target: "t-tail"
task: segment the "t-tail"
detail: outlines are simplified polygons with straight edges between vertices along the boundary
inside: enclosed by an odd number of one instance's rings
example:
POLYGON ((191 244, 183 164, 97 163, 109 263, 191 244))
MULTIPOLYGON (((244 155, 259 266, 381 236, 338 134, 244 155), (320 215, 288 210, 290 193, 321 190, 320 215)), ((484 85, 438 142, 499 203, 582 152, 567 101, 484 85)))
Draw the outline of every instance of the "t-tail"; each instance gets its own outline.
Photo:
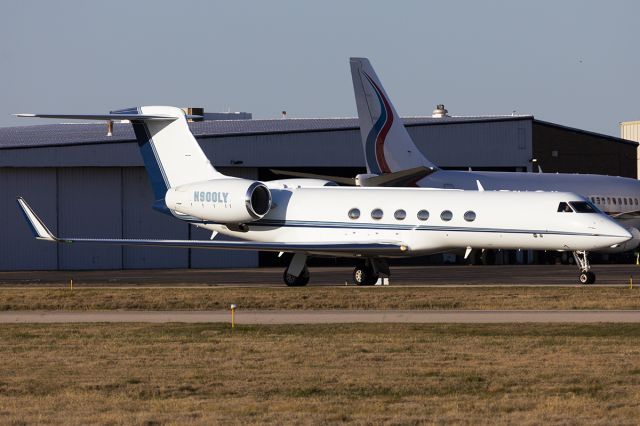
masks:
POLYGON ((108 114, 93 115, 81 114, 15 114, 24 117, 57 118, 95 120, 129 120, 133 127, 136 138, 151 185, 154 195, 154 208, 168 213, 165 200, 168 189, 189 183, 209 180, 226 177, 215 170, 189 129, 185 113, 179 108, 168 106, 144 106, 112 111, 108 114))
POLYGON ((181 109, 168 106, 145 106, 114 111, 102 115, 15 114, 22 117, 56 118, 94 120, 130 120, 154 194, 154 209, 190 222, 207 222, 230 224, 242 224, 260 219, 268 213, 271 207, 271 194, 269 189, 263 182, 226 176, 216 171, 189 129, 187 117, 181 109))
POLYGON ((191 183, 225 177, 216 171, 189 129, 185 114, 180 108, 166 106, 147 106, 115 111, 111 114, 131 114, 135 116, 130 119, 132 124, 140 151, 153 189, 155 199, 154 208, 163 211, 166 207, 164 199, 168 189, 191 183), (165 116, 170 118, 166 119, 144 118, 148 116, 165 116), (141 117, 136 120, 135 115, 141 117))
POLYGON ((381 174, 396 172, 400 170, 423 166, 432 169, 437 168, 420 151, 412 140, 383 87, 368 59, 364 58, 351 58, 350 62, 352 78, 358 113, 360 128, 366 163, 368 173, 381 174))

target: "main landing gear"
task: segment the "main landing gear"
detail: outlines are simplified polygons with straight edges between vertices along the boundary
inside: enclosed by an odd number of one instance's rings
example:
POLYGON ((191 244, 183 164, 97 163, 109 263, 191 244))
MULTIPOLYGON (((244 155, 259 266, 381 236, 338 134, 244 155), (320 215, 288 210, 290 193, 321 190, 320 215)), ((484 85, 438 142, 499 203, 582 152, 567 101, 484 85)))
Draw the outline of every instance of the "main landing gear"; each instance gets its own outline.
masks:
POLYGON ((383 259, 367 259, 362 263, 355 267, 353 273, 353 280, 356 285, 361 286, 367 286, 374 285, 378 280, 381 275, 388 277, 390 274, 388 263, 383 259))
MULTIPOLYGON (((355 267, 353 274, 353 280, 356 285, 363 286, 375 285, 380 277, 390 277, 390 272, 389 265, 385 259, 376 259, 367 259, 355 267)), ((286 285, 290 287, 300 287, 308 284, 310 277, 308 269, 306 265, 307 255, 302 253, 295 253, 290 263, 283 273, 283 279, 286 285)))
POLYGON ((579 281, 582 284, 593 284, 596 279, 596 275, 590 270, 590 266, 588 260, 588 255, 586 251, 574 251, 573 255, 580 270, 579 281))
POLYGON ((307 255, 300 253, 296 253, 293 257, 288 267, 284 272, 283 277, 285 284, 290 287, 298 287, 305 286, 309 283, 310 275, 306 265, 307 255))

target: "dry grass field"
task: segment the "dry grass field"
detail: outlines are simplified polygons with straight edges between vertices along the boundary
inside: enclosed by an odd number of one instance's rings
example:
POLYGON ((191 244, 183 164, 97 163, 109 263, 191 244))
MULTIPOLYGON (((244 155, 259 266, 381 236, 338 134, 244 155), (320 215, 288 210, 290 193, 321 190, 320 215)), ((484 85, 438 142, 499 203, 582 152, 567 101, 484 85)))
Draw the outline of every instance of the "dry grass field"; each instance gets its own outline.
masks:
POLYGON ((0 424, 315 424, 338 423, 369 424, 412 424, 435 423, 488 424, 637 424, 640 407, 640 326, 624 324, 596 325, 345 325, 306 326, 243 326, 232 331, 224 325, 3 325, 0 329, 0 424))
POLYGON ((258 288, 219 287, 209 288, 77 288, 73 290, 45 288, 0 288, 0 310, 108 310, 115 309, 138 310, 208 310, 227 309, 232 302, 242 309, 476 309, 484 310, 495 309, 640 309, 640 289, 620 287, 574 287, 376 287, 362 288, 352 287, 258 288))

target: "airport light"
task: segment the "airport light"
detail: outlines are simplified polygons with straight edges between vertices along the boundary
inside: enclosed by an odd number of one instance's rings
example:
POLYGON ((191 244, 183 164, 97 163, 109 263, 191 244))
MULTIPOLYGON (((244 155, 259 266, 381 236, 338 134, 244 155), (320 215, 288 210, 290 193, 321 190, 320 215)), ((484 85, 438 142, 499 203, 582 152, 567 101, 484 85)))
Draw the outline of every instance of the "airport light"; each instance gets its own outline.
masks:
POLYGON ((231 323, 232 329, 235 328, 235 311, 237 307, 237 305, 236 304, 232 304, 230 305, 231 313, 231 323))

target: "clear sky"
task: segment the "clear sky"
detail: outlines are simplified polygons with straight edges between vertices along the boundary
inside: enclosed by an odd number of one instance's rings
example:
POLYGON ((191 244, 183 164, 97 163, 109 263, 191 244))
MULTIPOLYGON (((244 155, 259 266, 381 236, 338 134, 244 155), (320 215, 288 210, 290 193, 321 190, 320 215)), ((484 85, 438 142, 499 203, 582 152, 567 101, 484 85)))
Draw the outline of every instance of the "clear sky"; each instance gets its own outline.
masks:
POLYGON ((244 1, 64 1, 4 0, 0 7, 0 42, 1 56, 0 126, 40 124, 44 122, 10 117, 16 112, 100 113, 123 107, 154 104, 204 107, 209 111, 250 111, 257 118, 277 118, 286 109, 291 117, 339 117, 356 115, 348 61, 349 56, 368 56, 401 115, 430 115, 436 104, 444 103, 452 115, 532 114, 539 119, 618 136, 620 121, 640 119, 638 96, 640 2, 583 0, 489 1, 369 1, 325 0, 312 2, 299 0, 244 1))

